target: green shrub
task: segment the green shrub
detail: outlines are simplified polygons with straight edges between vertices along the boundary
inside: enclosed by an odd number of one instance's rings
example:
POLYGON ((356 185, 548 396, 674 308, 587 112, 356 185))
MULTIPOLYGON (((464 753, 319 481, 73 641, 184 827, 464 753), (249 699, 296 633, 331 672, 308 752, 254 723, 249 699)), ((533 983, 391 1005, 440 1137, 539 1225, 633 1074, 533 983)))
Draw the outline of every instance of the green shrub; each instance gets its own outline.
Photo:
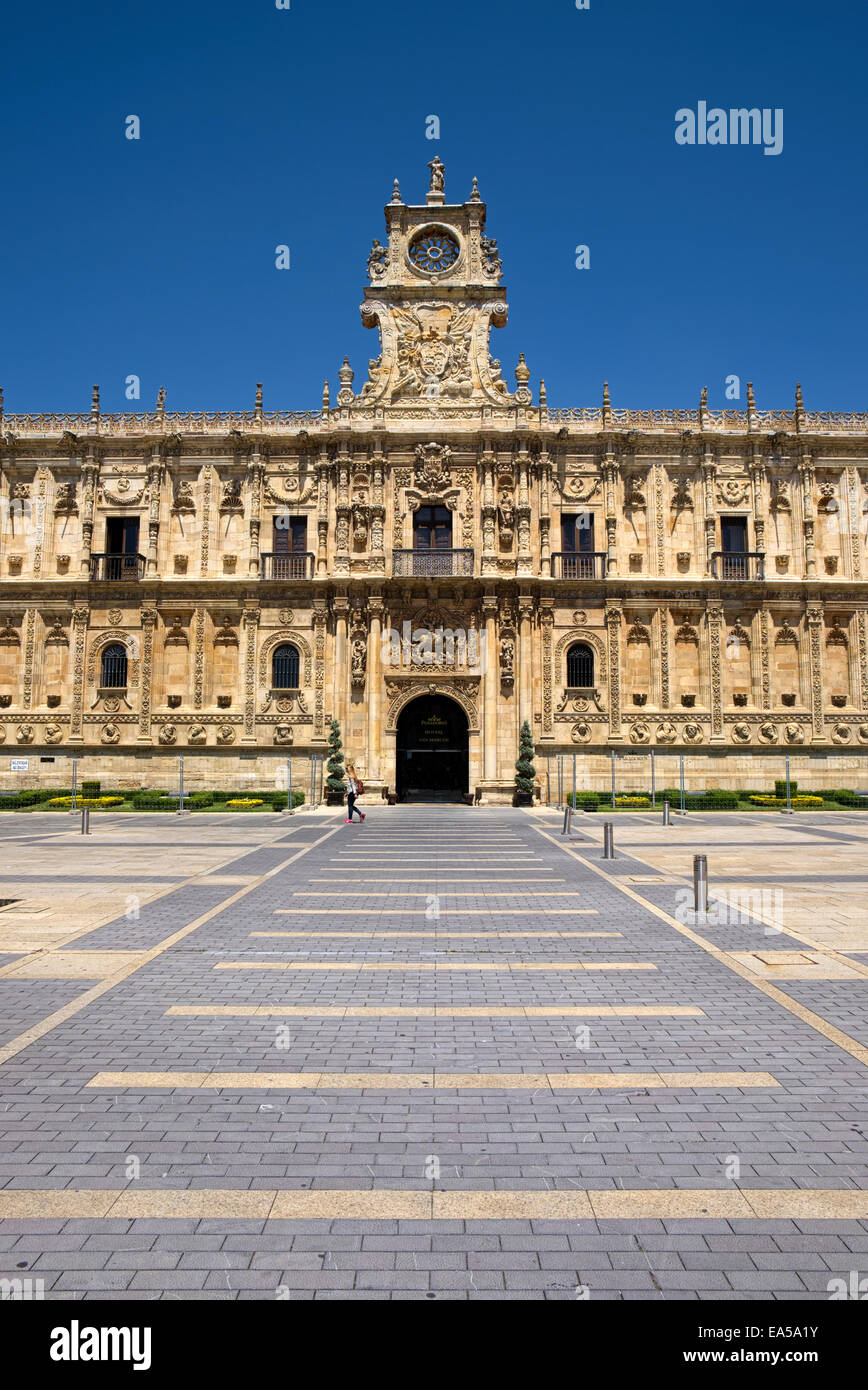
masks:
MULTIPOLYGON (((785 779, 775 780, 775 796, 786 800, 787 790, 787 783, 785 779)), ((793 798, 796 793, 798 785, 796 781, 790 780, 790 794, 793 798)))
POLYGON ((534 744, 529 721, 525 720, 521 726, 519 737, 518 758, 515 764, 515 775, 514 780, 517 793, 523 796, 532 796, 534 791, 535 767, 533 762, 534 754, 534 744))
POLYGON ((339 721, 332 719, 330 723, 330 730, 328 738, 328 749, 329 755, 326 767, 327 772, 326 789, 330 793, 343 795, 347 789, 344 779, 344 762, 342 750, 343 746, 341 738, 339 721))
POLYGON ((99 780, 86 780, 82 782, 80 790, 81 796, 87 798, 100 796, 101 784, 99 780))
MULTIPOLYGON (((287 806, 287 793, 284 791, 269 793, 267 799, 275 810, 284 810, 287 806)), ((303 805, 305 801, 305 792, 299 788, 295 788, 292 792, 292 804, 293 808, 303 805)))

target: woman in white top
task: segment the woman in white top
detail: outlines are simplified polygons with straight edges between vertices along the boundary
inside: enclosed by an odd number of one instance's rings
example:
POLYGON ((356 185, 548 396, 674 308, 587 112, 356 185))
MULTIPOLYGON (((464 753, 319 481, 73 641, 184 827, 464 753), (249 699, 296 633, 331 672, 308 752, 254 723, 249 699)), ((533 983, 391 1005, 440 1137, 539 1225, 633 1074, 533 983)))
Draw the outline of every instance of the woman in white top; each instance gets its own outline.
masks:
POLYGON ((346 768, 347 788, 347 803, 348 815, 344 823, 351 823, 354 810, 358 811, 362 823, 365 819, 365 815, 354 805, 359 792, 360 784, 358 780, 355 768, 352 763, 347 763, 346 768))

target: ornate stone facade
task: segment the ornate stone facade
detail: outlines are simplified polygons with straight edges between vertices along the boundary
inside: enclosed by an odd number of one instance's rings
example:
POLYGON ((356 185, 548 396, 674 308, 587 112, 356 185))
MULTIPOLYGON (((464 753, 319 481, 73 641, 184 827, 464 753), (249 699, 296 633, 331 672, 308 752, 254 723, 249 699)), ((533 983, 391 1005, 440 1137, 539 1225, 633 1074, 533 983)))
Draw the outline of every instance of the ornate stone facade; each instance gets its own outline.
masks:
MULTIPOLYGON (((265 411, 259 387, 252 412, 171 414, 162 393, 153 414, 103 415, 95 388, 90 411, 79 415, 13 415, 0 413, 0 743, 58 759, 42 777, 68 783, 61 756, 75 750, 110 782, 164 784, 166 759, 190 748, 190 784, 262 785, 284 762, 324 751, 330 718, 340 719, 345 746, 370 787, 394 785, 401 713, 420 695, 443 694, 467 719, 468 785, 485 801, 510 795, 520 724, 529 720, 539 754, 579 751, 585 785, 605 786, 610 748, 690 752, 694 769, 715 784, 757 785, 796 747, 827 755, 814 785, 857 785, 868 753, 868 415, 809 412, 798 390, 793 410, 759 411, 749 389, 747 412, 711 410, 704 392, 696 409, 634 411, 613 405, 605 387, 600 408, 551 409, 521 356, 512 390, 491 347, 491 332, 508 321, 501 260, 476 182, 465 203, 447 204, 439 161, 425 202, 407 205, 397 188, 385 209, 386 242, 374 241, 360 315, 379 341, 358 392, 346 358, 317 411, 265 411), (282 689, 273 664, 288 646, 296 651, 297 687, 282 689)), ((21 784, 4 761, 0 785, 21 784)))

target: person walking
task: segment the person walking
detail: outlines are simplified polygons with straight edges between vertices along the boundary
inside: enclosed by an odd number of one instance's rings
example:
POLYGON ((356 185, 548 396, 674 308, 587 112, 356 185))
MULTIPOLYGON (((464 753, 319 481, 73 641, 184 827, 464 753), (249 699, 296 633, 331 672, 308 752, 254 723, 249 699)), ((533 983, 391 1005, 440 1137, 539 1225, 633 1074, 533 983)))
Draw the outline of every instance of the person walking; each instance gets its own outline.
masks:
POLYGON ((354 764, 346 763, 347 791, 347 806, 348 814, 344 823, 351 823, 354 810, 358 812, 362 823, 365 819, 365 813, 361 812, 355 804, 357 797, 363 793, 364 787, 355 770, 354 764))

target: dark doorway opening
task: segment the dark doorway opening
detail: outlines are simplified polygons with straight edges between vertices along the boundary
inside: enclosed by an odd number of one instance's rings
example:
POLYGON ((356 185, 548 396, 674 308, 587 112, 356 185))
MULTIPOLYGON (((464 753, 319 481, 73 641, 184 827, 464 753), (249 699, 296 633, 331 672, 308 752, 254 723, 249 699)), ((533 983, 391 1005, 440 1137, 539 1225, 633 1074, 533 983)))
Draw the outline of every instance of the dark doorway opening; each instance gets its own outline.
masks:
POLYGON ((438 695, 423 695, 411 702, 398 717, 396 753, 396 790, 400 800, 433 800, 460 801, 469 789, 469 735, 467 718, 460 706, 449 698, 438 695))

